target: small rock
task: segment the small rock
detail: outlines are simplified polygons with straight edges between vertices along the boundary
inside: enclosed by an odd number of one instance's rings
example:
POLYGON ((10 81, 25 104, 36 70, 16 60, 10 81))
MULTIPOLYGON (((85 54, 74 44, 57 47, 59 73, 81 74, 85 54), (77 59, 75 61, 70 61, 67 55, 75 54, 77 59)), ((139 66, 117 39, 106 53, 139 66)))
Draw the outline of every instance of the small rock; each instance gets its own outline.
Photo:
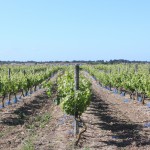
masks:
POLYGON ((23 135, 26 133, 22 132, 20 133, 23 135))

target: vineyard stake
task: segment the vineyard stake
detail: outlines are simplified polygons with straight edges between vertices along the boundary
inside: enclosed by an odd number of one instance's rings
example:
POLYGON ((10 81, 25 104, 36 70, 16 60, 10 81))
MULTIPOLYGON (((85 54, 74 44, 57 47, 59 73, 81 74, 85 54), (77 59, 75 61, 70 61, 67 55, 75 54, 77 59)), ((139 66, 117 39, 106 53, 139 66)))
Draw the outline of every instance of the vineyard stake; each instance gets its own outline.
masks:
MULTIPOLYGON (((11 75, 11 69, 9 67, 8 72, 8 77, 10 81, 11 75)), ((10 104, 11 98, 11 93, 8 93, 8 100, 10 104)))
POLYGON ((138 64, 135 64, 135 73, 138 73, 138 64))
POLYGON ((8 72, 8 77, 10 80, 11 74, 11 69, 9 67, 8 72))
MULTIPOLYGON (((77 90, 78 92, 79 88, 79 65, 77 65, 79 64, 75 65, 75 74, 74 78, 75 84, 75 94, 77 90)), ((78 122, 77 117, 78 119, 78 112, 75 104, 75 109, 74 118, 75 116, 74 120, 75 118, 74 123, 74 136, 77 137, 75 136, 79 133, 78 122)), ((76 98, 76 95, 75 96, 76 98)))
POLYGON ((118 67, 118 74, 120 74, 120 67, 118 67))
POLYGON ((75 68, 75 91, 79 90, 79 65, 76 65, 75 68))

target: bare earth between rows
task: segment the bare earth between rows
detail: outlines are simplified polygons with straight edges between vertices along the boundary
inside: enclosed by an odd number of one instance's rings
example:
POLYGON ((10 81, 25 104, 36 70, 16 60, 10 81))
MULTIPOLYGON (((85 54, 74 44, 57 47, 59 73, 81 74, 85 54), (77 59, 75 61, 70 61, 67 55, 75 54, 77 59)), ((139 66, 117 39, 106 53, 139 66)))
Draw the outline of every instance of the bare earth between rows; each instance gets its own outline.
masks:
POLYGON ((92 101, 86 112, 82 115, 82 117, 85 121, 88 127, 87 132, 84 133, 80 142, 80 146, 83 147, 83 146, 93 150, 104 149, 124 149, 129 150, 129 149, 133 150, 135 149, 140 150, 146 149, 146 150, 150 149, 150 129, 145 127, 144 124, 148 122, 150 122, 150 110, 144 106, 134 101, 132 101, 128 103, 124 103, 125 98, 118 95, 116 95, 109 91, 101 87, 100 86, 89 74, 84 72, 85 76, 91 80, 93 93, 92 101))
POLYGON ((109 91, 100 87, 94 79, 86 73, 83 74, 91 81, 92 85, 92 92, 93 92, 91 104, 82 116, 82 120, 83 119, 87 126, 87 130, 81 137, 78 147, 74 148, 73 125, 73 117, 64 114, 60 108, 60 107, 54 104, 53 101, 57 96, 57 89, 54 87, 53 92, 51 99, 47 97, 44 90, 40 90, 31 96, 24 99, 24 101, 4 109, 4 110, 0 112, 0 132, 0 149, 5 150, 19 150, 23 149, 25 144, 31 145, 36 150, 71 150, 75 149, 88 150, 117 150, 121 149, 132 150, 150 150, 150 129, 144 127, 144 123, 150 122, 150 114, 148 109, 144 106, 133 101, 126 103, 123 102, 124 98, 109 91), (40 127, 39 124, 34 123, 34 119, 38 116, 42 116, 46 113, 50 114, 50 119, 44 127, 40 127), (26 128, 29 126, 31 128, 26 128))

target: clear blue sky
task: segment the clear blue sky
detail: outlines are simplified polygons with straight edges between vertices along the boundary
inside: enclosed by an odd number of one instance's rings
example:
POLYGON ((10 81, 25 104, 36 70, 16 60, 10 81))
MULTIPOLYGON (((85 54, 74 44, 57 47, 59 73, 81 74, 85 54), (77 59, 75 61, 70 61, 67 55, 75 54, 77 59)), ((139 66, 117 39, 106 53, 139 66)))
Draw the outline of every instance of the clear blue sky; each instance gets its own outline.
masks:
POLYGON ((0 60, 24 60, 22 61, 31 60, 41 61, 50 60, 103 60, 118 59, 141 60, 146 60, 150 61, 150 0, 0 0, 0 60))

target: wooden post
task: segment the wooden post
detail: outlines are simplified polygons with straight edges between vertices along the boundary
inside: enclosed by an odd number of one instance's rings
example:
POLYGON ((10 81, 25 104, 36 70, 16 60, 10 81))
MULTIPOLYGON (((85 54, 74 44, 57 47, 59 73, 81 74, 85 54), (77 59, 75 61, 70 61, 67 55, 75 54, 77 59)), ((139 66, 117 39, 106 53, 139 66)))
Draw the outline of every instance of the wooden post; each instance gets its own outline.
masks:
MULTIPOLYGON (((111 75, 112 71, 111 68, 109 72, 110 72, 111 75)), ((110 92, 111 90, 111 82, 110 84, 110 92)))
POLYGON ((135 73, 139 72, 138 71, 138 64, 135 64, 135 73))
MULTIPOLYGON (((78 89, 79 91, 79 65, 77 65, 79 64, 75 65, 75 74, 74 78, 75 84, 75 94, 78 89)), ((76 136, 79 132, 78 123, 78 119, 77 121, 78 117, 78 112, 76 106, 75 104, 75 107, 74 118, 75 116, 74 120, 75 118, 74 123, 74 134, 75 138, 76 136)), ((75 96, 76 98, 76 95, 75 96)))
POLYGON ((26 75, 26 71, 24 69, 23 74, 26 75))
POLYGON ((111 68, 109 72, 111 75, 112 71, 111 68))
MULTIPOLYGON (((24 97, 25 95, 24 94, 24 90, 22 88, 22 95, 20 95, 24 97)), ((24 69, 23 71, 24 77, 26 75, 26 71, 24 69)))
MULTIPOLYGON (((135 74, 139 73, 138 72, 138 64, 135 64, 135 74)), ((136 90, 136 100, 138 100, 138 92, 136 90)))
POLYGON ((11 74, 11 69, 9 67, 8 72, 8 77, 10 80, 11 74))
POLYGON ((75 68, 75 91, 79 90, 79 65, 76 65, 75 68))
POLYGON ((127 64, 126 65, 126 73, 130 72, 129 71, 129 68, 127 64))
MULTIPOLYGON (((11 69, 9 67, 8 72, 8 77, 10 81, 11 78, 11 69)), ((11 97, 11 93, 8 93, 8 102, 10 105, 11 97)))
POLYGON ((118 67, 118 72, 120 75, 120 67, 118 67))

